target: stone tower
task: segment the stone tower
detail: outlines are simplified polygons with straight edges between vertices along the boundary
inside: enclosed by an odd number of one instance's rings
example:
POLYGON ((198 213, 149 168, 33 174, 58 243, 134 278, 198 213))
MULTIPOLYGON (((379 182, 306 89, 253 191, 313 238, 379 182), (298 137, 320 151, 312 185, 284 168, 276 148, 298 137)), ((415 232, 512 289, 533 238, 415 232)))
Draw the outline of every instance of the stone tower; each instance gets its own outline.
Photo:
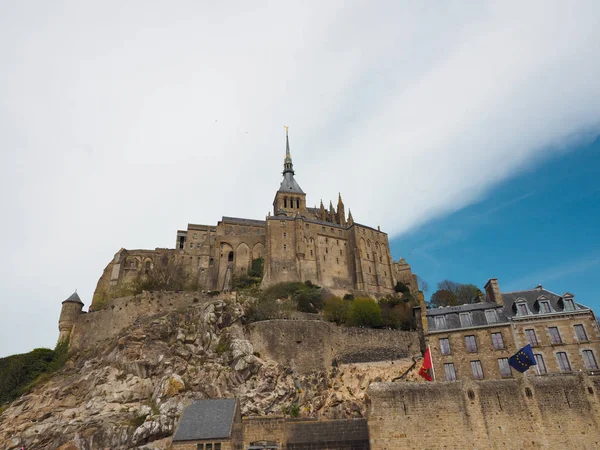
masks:
POLYGON ((289 217, 295 217, 298 213, 306 215, 306 195, 302 190, 294 178, 294 172, 292 160, 290 152, 289 143, 288 129, 286 126, 286 155, 284 161, 283 179, 279 189, 276 194, 273 204, 273 211, 275 216, 280 215, 285 215, 289 217))
POLYGON ((345 215, 345 208, 341 197, 341 193, 339 193, 337 209, 337 223, 343 226, 347 226, 347 223, 345 215))
POLYGON ((62 302, 62 307, 59 322, 59 336, 58 343, 64 342, 69 339, 74 324, 77 318, 82 311, 84 304, 75 291, 69 298, 62 302))

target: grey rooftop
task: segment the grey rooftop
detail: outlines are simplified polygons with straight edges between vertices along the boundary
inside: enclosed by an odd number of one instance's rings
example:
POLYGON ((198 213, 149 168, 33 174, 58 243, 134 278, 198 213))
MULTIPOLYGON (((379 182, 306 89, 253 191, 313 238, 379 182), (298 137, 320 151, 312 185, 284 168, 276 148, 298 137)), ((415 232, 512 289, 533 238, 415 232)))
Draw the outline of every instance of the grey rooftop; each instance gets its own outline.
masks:
POLYGON ((172 441, 183 441, 213 439, 226 439, 230 438, 234 419, 236 404, 236 399, 222 399, 196 400, 184 410, 181 420, 174 437, 172 441))
POLYGON ((81 300, 76 291, 71 296, 62 302, 63 303, 69 302, 76 303, 84 304, 81 300))

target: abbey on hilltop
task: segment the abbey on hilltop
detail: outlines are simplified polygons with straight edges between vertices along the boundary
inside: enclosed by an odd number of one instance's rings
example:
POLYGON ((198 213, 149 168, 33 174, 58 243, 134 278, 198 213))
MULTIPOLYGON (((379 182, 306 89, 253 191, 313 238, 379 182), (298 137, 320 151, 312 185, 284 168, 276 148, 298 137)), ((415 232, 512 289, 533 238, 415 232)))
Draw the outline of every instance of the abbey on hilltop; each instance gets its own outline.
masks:
POLYGON ((185 266, 193 281, 202 289, 227 291, 232 288, 234 279, 247 273, 254 260, 264 259, 263 287, 282 282, 309 280, 321 286, 340 292, 358 291, 374 295, 392 293, 397 281, 401 281, 412 290, 417 290, 416 279, 409 266, 403 259, 398 262, 392 260, 387 234, 376 228, 356 223, 349 209, 348 216, 340 194, 335 208, 331 202, 327 210, 321 201, 320 208, 307 207, 306 195, 296 180, 290 151, 288 134, 286 126, 286 152, 284 162, 283 179, 273 201, 273 212, 263 220, 225 217, 215 225, 188 224, 187 230, 177 230, 175 249, 135 250, 120 249, 106 268, 98 282, 94 297, 94 302, 145 271, 174 258, 185 266))

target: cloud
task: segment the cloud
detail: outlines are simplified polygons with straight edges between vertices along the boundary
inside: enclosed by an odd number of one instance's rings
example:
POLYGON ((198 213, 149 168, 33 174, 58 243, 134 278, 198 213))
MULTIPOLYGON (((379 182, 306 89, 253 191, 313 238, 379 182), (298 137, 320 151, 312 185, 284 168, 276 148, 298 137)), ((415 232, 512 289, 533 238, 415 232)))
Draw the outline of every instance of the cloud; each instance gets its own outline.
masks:
POLYGON ((0 343, 0 354, 37 345, 50 345, 57 333, 54 322, 61 302, 76 286, 87 304, 104 266, 117 249, 174 246, 175 231, 190 222, 215 223, 223 214, 259 218, 266 216, 279 182, 284 149, 283 126, 289 124, 292 154, 299 182, 312 204, 342 196, 357 221, 377 226, 395 235, 474 202, 501 181, 568 147, 572 141, 597 134, 600 112, 599 3, 579 2, 576 8, 563 2, 487 2, 434 7, 388 2, 331 2, 214 3, 190 2, 105 2, 94 4, 66 2, 10 2, 0 5, 0 199, 5 219, 0 226, 3 252, 0 306, 9 311, 0 326, 10 334, 19 334, 18 316, 39 332, 16 343, 0 343))

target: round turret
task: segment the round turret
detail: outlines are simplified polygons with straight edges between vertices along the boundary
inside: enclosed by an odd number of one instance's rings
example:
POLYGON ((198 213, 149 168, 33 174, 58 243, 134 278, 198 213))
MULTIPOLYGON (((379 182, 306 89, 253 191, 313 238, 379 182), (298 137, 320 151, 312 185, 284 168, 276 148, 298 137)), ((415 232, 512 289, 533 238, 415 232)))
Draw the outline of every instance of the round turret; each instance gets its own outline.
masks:
POLYGON ((58 344, 69 339, 73 326, 77 318, 82 311, 84 304, 75 291, 69 298, 62 302, 62 307, 59 322, 59 335, 58 344))

